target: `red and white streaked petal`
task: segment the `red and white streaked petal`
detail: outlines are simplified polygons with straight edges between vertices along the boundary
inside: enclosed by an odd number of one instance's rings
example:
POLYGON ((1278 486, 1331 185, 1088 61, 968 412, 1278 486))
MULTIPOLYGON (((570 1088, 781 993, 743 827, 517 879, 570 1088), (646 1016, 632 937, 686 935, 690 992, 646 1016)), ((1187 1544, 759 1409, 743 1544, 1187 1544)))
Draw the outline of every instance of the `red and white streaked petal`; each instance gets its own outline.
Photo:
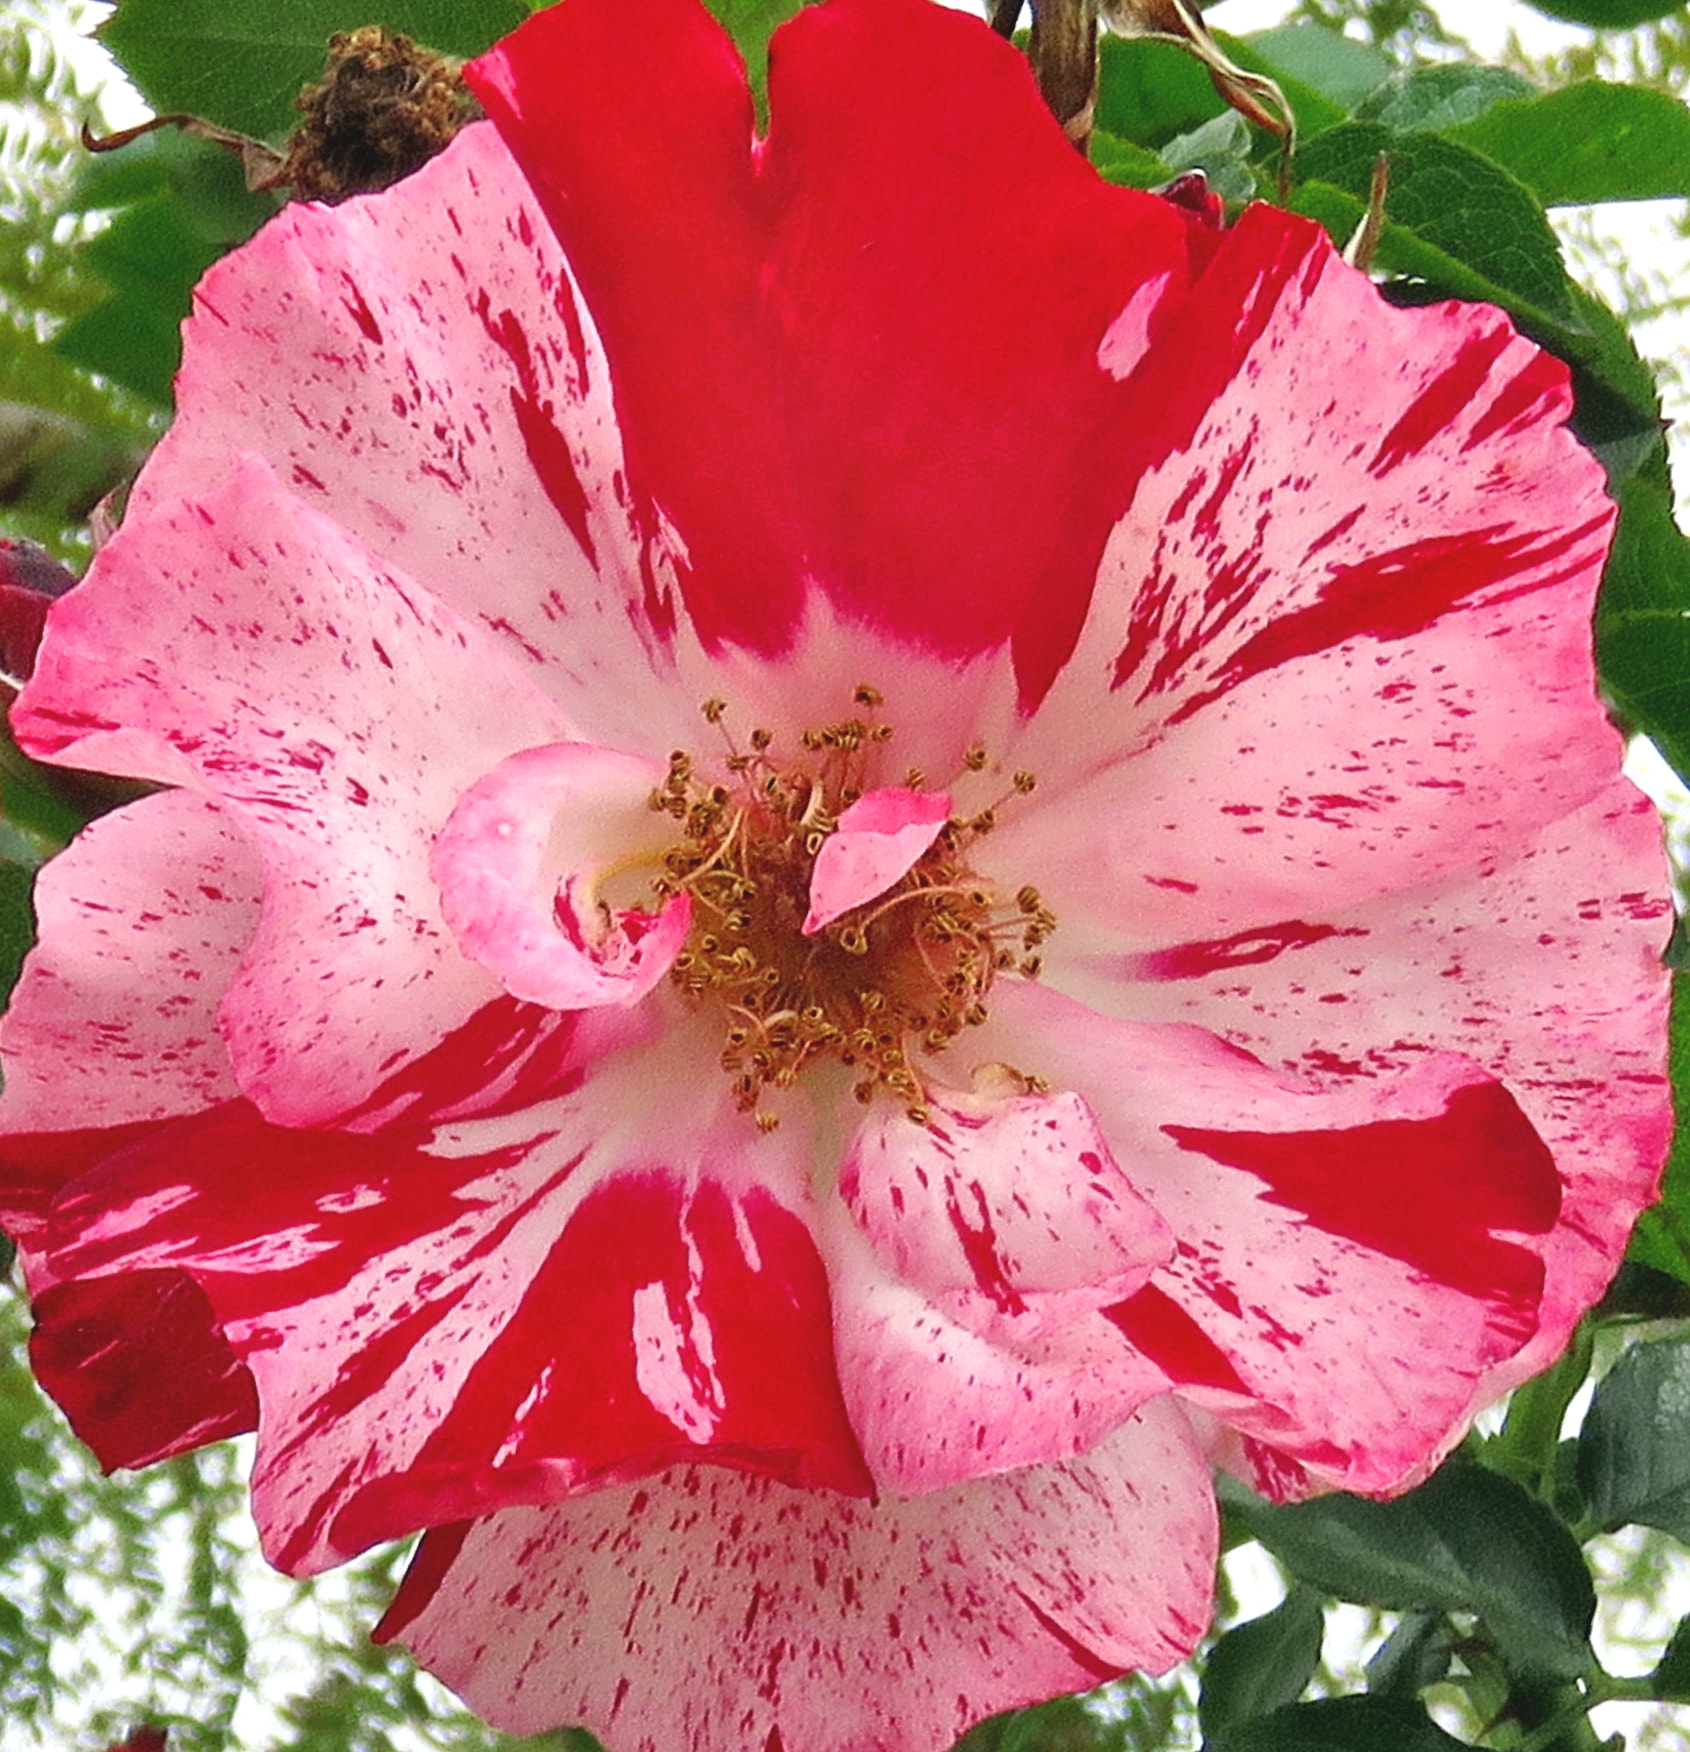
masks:
POLYGON ((873 1504, 807 1493, 713 1468, 690 1468, 547 1510, 515 1511, 428 1537, 383 1626, 496 1726, 519 1735, 578 1721, 620 1752, 742 1752, 749 1747, 810 1752, 941 1752, 982 1715, 1092 1685, 1133 1667, 1160 1672, 1185 1654, 1206 1625, 1217 1537, 1206 1464, 1180 1412, 1166 1399, 1147 1407, 1087 1456, 912 1499, 884 1496, 873 1504))
POLYGON ((847 807, 815 857, 810 880, 808 912, 802 926, 803 935, 813 935, 845 913, 873 901, 902 878, 932 846, 951 811, 951 799, 947 793, 918 791, 903 787, 889 787, 868 792, 847 807))
POLYGON ((879 0, 803 12, 771 44, 768 138, 754 147, 751 103, 727 35, 683 0, 547 8, 469 69, 470 81, 528 173, 567 251, 616 367, 616 399, 631 465, 686 541, 685 598, 704 639, 784 651, 813 582, 849 617, 958 660, 1015 641, 1019 666, 1049 672, 1079 625, 1107 534, 1126 502, 1094 448, 1121 390, 1096 364, 1105 333, 1148 281, 1184 286, 1188 228, 1166 202, 1102 184, 1052 130, 1024 61, 976 21, 911 0, 879 0))
POLYGON ((1422 1051, 1400 1074, 1350 1078, 1327 1087, 1268 1068, 1200 1029, 1116 1022, 1032 985, 1003 985, 995 995, 985 1046, 1000 1029, 1030 1067, 1060 1086, 1084 1090, 1115 1157, 1179 1238, 1174 1259, 1143 1292, 1111 1311, 1116 1324, 1193 1401, 1292 1456, 1329 1483, 1365 1491, 1393 1489, 1459 1430, 1480 1379, 1520 1351, 1536 1332, 1544 1269, 1528 1239, 1552 1231, 1562 1195, 1550 1152, 1508 1092, 1468 1059, 1422 1051))
POLYGON ((673 538, 628 483, 603 349, 548 224, 493 128, 470 126, 436 159, 376 199, 289 207, 243 249, 214 265, 196 291, 177 388, 178 418, 135 485, 130 517, 203 491, 238 451, 263 455, 286 486, 467 619, 477 621, 563 704, 573 734, 667 748, 690 723, 690 704, 664 676, 667 653, 688 643, 673 580, 673 538))
POLYGON ((238 1094, 218 1030, 218 1007, 258 922, 261 875, 257 854, 215 801, 185 792, 166 792, 141 799, 95 821, 40 873, 33 894, 39 934, 0 1026, 6 1085, 0 1101, 0 1129, 9 1134, 149 1122, 215 1104, 238 1094))
POLYGON ((1402 888, 1509 847, 1526 825, 1580 804, 1611 778, 1619 748, 1594 702, 1588 619, 1613 517, 1597 465, 1560 426, 1571 406, 1563 368, 1518 337, 1500 313, 1471 305, 1389 310, 1368 281, 1339 262, 1318 228, 1259 207, 1229 233, 1207 275, 1129 381, 1139 419, 1119 451, 1136 483, 1131 508, 1113 533, 1081 645, 1006 760, 1039 773, 1037 805, 1017 814, 991 858, 1022 863, 1030 846, 1056 848, 1060 867, 1039 881, 1072 928, 1051 954, 1067 953, 1094 927, 1150 948, 1267 927, 1343 897, 1402 888))
POLYGON ((838 1394, 826 1273, 791 1189, 803 1186, 807 1163, 795 1145, 762 1138, 732 1106, 728 1081, 689 1091, 688 1057, 659 1044, 570 1066, 549 1103, 434 1128, 392 1125, 368 1135, 275 1128, 242 1102, 164 1128, 77 1181, 57 1201, 47 1263, 60 1279, 183 1270, 201 1286, 235 1354, 253 1372, 261 1411, 253 1503, 268 1555, 293 1574, 317 1570, 384 1538, 516 1503, 544 1502, 700 1453, 809 1486, 865 1492, 870 1484, 838 1394))
POLYGON ((1489 1396, 1546 1366, 1617 1267, 1635 1212, 1652 1201, 1672 1124, 1664 1047, 1668 977, 1659 960, 1671 923, 1659 818, 1627 782, 1617 779, 1591 804, 1521 839, 1510 859, 1480 864, 1470 878, 1340 913, 1297 940, 1265 941, 1247 964, 1192 964, 1186 977, 1166 976, 1148 992, 1129 967, 1118 995, 1088 983, 1085 994, 1102 1008, 1115 1002, 1215 1028, 1244 1050, 1317 1082, 1392 1077, 1437 1047, 1467 1054, 1502 1080, 1554 1155, 1564 1189, 1561 1219, 1552 1231, 1520 1240, 1546 1258, 1546 1291, 1537 1334, 1523 1351, 1485 1379, 1489 1396))
POLYGON ((432 841, 463 789, 509 754, 560 736, 558 709, 508 657, 496 638, 428 597, 327 520, 286 493, 263 461, 247 458, 214 490, 128 523, 98 557, 84 585, 56 604, 34 676, 13 711, 14 733, 30 752, 74 767, 121 772, 209 792, 259 850, 265 871, 262 919, 222 1007, 222 1029, 239 1087, 278 1123, 313 1124, 346 1112, 407 1059, 423 1053, 498 993, 489 975, 462 956, 444 923, 427 862, 432 841))
POLYGON ((487 968, 512 997, 554 1009, 573 1010, 608 1004, 628 1007, 642 1000, 663 980, 685 941, 692 909, 687 894, 675 895, 654 913, 636 908, 613 911, 600 897, 600 882, 619 867, 647 860, 655 871, 675 829, 667 816, 653 814, 649 800, 668 770, 652 761, 583 743, 565 742, 529 749, 508 758, 463 795, 435 843, 431 863, 446 919, 464 953, 487 968))
POLYGON ((1044 1096, 988 1086, 974 1093, 926 1091, 927 1125, 917 1125, 893 1103, 879 1102, 851 1141, 839 1179, 839 1194, 885 1267, 960 1324, 988 1339, 1032 1340, 1133 1295, 1171 1255, 1174 1236, 1117 1163, 1084 1100, 1071 1090, 1044 1096))
POLYGON ((931 1296, 895 1275, 852 1220, 834 1205, 822 1219, 834 1304, 834 1345, 841 1391, 869 1471, 882 1491, 919 1495, 1015 1468, 1068 1459, 1094 1447, 1141 1406, 1169 1390, 1169 1376, 1159 1364, 1138 1352, 1103 1314, 1081 1315, 1058 1329, 1025 1335, 983 1334, 946 1313, 942 1297, 931 1296))

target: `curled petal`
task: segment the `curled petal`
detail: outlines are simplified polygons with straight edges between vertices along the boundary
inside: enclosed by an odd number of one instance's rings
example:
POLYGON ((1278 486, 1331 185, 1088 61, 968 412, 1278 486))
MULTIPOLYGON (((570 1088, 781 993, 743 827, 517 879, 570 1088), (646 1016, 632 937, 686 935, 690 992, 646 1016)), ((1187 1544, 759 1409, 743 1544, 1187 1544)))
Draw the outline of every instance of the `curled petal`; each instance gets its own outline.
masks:
POLYGON ((1096 1684, 1131 1667, 1160 1671, 1182 1656, 1206 1624, 1217 1534, 1206 1463, 1181 1413, 1166 1399, 1146 1408, 1085 1457, 913 1498, 841 1499, 710 1468, 687 1468, 548 1510, 518 1511, 428 1536, 383 1626, 498 1727, 520 1735, 575 1721, 623 1752, 730 1752, 784 1747, 813 1752, 940 1752, 980 1715, 1096 1684))
POLYGON ((34 1297, 30 1360, 37 1375, 105 1469, 140 1467, 256 1427, 258 1408, 252 1375, 235 1355, 204 1293, 188 1273, 166 1268, 67 1282, 44 1289, 34 1297))
POLYGON ((894 787, 869 792, 845 809, 817 854, 811 876, 809 912, 802 926, 804 935, 813 935, 848 911, 872 901, 901 879, 933 844, 951 811, 949 795, 894 787))
POLYGON ((1397 1488, 1461 1431, 1478 1380, 1521 1350, 1537 1330, 1545 1273, 1531 1239, 1555 1232, 1562 1191, 1551 1154, 1511 1093, 1467 1058, 1420 1051, 1405 1070, 1324 1084, 1278 1073, 1199 1029, 1115 1022, 1040 987, 1005 984, 986 1031, 1008 1026, 1026 1058, 1054 1081, 1086 1089, 1110 1148, 1179 1237, 1173 1259, 1110 1317, 1141 1354, 1161 1366, 1185 1396, 1341 1487, 1371 1492, 1397 1488))
POLYGON ((847 1206, 890 1269, 959 1322, 985 1336, 1031 1337, 1134 1294, 1174 1251, 1170 1228, 1117 1164, 1086 1102, 1078 1093, 967 1095, 929 1091, 929 1124, 915 1125, 902 1111, 883 1103, 852 1139, 839 1185, 847 1206))
POLYGON ((0 1125, 8 1133, 59 1130, 71 1122, 116 1126, 190 1112, 238 1094, 218 1025, 218 1008, 257 926, 262 878, 257 852, 214 801, 184 791, 150 795, 98 819, 42 871, 33 892, 39 935, 0 1026, 0 1050, 7 1056, 0 1125))
POLYGON ((636 1004, 665 976, 685 941, 692 909, 687 894, 673 895, 653 914, 637 907, 614 911, 599 899, 599 885, 614 865, 649 854, 654 867, 666 839, 647 803, 664 770, 636 757, 580 743, 555 743, 509 757, 463 796, 435 844, 430 867, 441 892, 444 915, 464 952, 490 970, 513 997, 557 1009, 636 1004))

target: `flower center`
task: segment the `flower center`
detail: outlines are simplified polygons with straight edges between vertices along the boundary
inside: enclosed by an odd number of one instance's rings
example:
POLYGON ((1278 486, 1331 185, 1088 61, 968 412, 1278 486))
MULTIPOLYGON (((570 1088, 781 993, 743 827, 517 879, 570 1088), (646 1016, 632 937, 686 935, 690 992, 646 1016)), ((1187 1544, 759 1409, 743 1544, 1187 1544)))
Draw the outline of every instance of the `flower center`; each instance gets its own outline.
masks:
MULTIPOLYGON (((719 1006, 727 1024, 720 1064, 734 1079, 738 1104, 769 1131, 779 1119, 762 1104, 766 1090, 791 1088, 806 1064, 828 1057, 856 1072, 854 1094, 866 1104, 881 1088, 903 1101, 917 1124, 929 1120, 917 1058, 940 1053, 963 1031, 986 1021, 988 995, 999 974, 1039 975, 1041 946, 1057 923, 1035 888, 1024 885, 1006 902, 971 870, 970 852, 993 827, 1001 803, 1034 789, 1033 775, 1018 772, 1006 797, 968 816, 951 812, 921 855, 894 881, 818 928, 810 922, 816 860, 846 810, 864 796, 893 731, 874 717, 881 695, 861 686, 853 700, 866 713, 805 733, 789 759, 766 729, 752 729, 747 750, 728 742, 720 780, 701 776, 691 755, 677 750, 650 806, 680 823, 683 836, 665 853, 655 887, 660 901, 686 891, 693 899, 693 929, 669 976, 689 1000, 719 1006)), ((726 707, 713 699, 703 707, 707 720, 722 727, 726 707)), ((971 772, 985 771, 986 751, 975 747, 964 762, 971 772)), ((926 776, 912 769, 903 776, 909 791, 920 791, 926 776)))

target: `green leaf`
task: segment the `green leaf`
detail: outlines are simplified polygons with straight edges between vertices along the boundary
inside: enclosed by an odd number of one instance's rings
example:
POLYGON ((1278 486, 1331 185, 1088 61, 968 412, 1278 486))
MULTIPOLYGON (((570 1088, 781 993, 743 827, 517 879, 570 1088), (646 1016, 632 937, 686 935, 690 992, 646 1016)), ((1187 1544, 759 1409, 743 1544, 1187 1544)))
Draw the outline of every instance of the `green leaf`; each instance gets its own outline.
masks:
POLYGON ((1588 1636, 1595 1603, 1590 1576, 1568 1529, 1547 1507, 1514 1482, 1479 1466, 1458 1462, 1448 1464, 1423 1485, 1390 1503, 1340 1493, 1287 1507, 1273 1507, 1231 1480, 1221 1481, 1222 1500, 1257 1538, 1299 1578, 1349 1601, 1399 1610, 1471 1611, 1480 1615, 1513 1667, 1522 1672, 1569 1678, 1584 1674, 1592 1659, 1588 1636))
POLYGON ((1279 74, 1323 96, 1344 111, 1350 111, 1392 73, 1391 64, 1375 50, 1322 25, 1299 22, 1249 34, 1243 41, 1279 74))
POLYGON ((125 210, 87 247, 90 260, 117 295, 68 323, 52 343, 56 354, 168 406, 180 351, 179 325, 188 311, 192 286, 220 252, 192 229, 173 196, 159 195, 125 210))
POLYGON ((1538 89, 1522 76, 1504 68, 1460 63, 1410 69, 1393 74, 1354 108, 1353 120, 1375 122, 1403 132, 1424 131, 1438 132, 1470 122, 1503 99, 1536 97, 1538 89))
POLYGON ((1579 1472, 1593 1522, 1608 1531, 1631 1523, 1653 1527, 1690 1542, 1690 1338, 1633 1344, 1597 1387, 1579 1437, 1579 1472))
POLYGON ((32 902, 34 871, 30 866, 7 859, 0 859, 0 1006, 4 1005, 17 981, 24 957, 35 940, 35 920, 32 902))
POLYGON ((1653 1695, 1664 1701, 1690 1703, 1690 1616, 1678 1623, 1651 1677, 1653 1695))
POLYGON ((158 112, 187 112, 241 133, 280 142, 299 119, 293 104, 303 86, 321 77, 331 34, 377 23, 444 54, 468 58, 479 53, 521 23, 529 13, 522 0, 386 0, 374 7, 365 0, 142 0, 121 0, 117 13, 99 28, 98 36, 158 112))
POLYGON ((86 247, 86 262, 112 287, 112 296, 68 323, 52 344, 58 355, 168 407, 180 354, 180 325, 190 310, 192 289, 206 267, 275 212, 275 200, 247 192, 234 158, 206 144, 172 135, 154 135, 92 164, 80 177, 67 211, 94 211, 118 207, 111 224, 86 247))
MULTIPOLYGON (((1568 322, 1521 297, 1441 249, 1409 227, 1386 220, 1376 260, 1379 269, 1414 283, 1409 289, 1418 294, 1405 303, 1449 297, 1491 303, 1509 312, 1539 343, 1565 357, 1588 347, 1588 338, 1568 326, 1568 322)), ((1311 179, 1297 186, 1287 204, 1291 210, 1320 221, 1340 248, 1346 244, 1366 215, 1366 202, 1347 191, 1311 179)), ((1400 284, 1386 289, 1400 296, 1405 288, 1400 284)))
POLYGON ((1254 1722, 1226 1743, 1224 1752, 1466 1752, 1466 1746, 1436 1726, 1418 1704, 1383 1697, 1368 1696, 1336 1698, 1282 1708, 1254 1722))
POLYGON ((1598 666, 1605 691, 1629 727, 1650 737, 1679 773, 1690 773, 1690 545, 1675 523, 1669 494, 1654 480, 1637 479, 1624 483, 1616 492, 1621 514, 1598 603, 1595 625, 1598 666))
POLYGON ((1553 18, 1598 29, 1621 30, 1666 17, 1680 9, 1683 0, 1527 0, 1534 10, 1553 18))
POLYGON ((1553 345, 1553 337, 1540 337, 1572 365, 1575 398, 1571 429, 1603 463, 1613 489, 1640 473, 1668 492, 1671 484, 1659 394, 1653 370, 1639 355, 1626 326, 1596 297, 1576 285, 1571 288, 1574 316, 1581 332, 1574 348, 1565 351, 1553 345))
POLYGON ((1452 137, 1486 155, 1527 185, 1546 206, 1690 196, 1690 113, 1681 100, 1662 91, 1590 80, 1527 99, 1502 102, 1450 132, 1452 137))
POLYGON ((1450 1624, 1442 1613, 1417 1611, 1404 1614, 1398 1624, 1365 1665, 1369 1694, 1412 1701, 1428 1686, 1439 1682, 1447 1675, 1453 1656, 1453 1637, 1450 1624))
POLYGON ((707 8, 726 28, 745 61, 750 85, 760 107, 766 90, 768 40, 776 28, 799 11, 806 0, 706 0, 707 8))
POLYGON ((1172 180, 1175 174, 1159 154, 1100 130, 1094 130, 1091 140, 1091 158, 1093 165, 1104 180, 1122 186, 1144 189, 1154 189, 1172 180))
POLYGON ((1215 1643, 1203 1668, 1198 1716, 1206 1744, 1221 1744, 1250 1721, 1297 1700, 1318 1667, 1324 1632, 1324 1610, 1321 1598, 1310 1589, 1294 1588, 1277 1608, 1228 1632, 1215 1643))
POLYGON ((1669 1071, 1677 1123, 1664 1175, 1661 1200, 1643 1213, 1634 1230, 1627 1257, 1668 1273, 1690 1284, 1690 979, 1681 974, 1674 977, 1669 1025, 1669 1071))
POLYGON ((1160 158, 1173 175, 1200 170, 1216 193, 1228 202, 1243 203, 1256 194, 1256 181, 1248 165, 1253 142, 1248 125, 1240 115, 1230 110, 1189 133, 1174 138, 1161 149, 1160 158))
POLYGON ((1531 193, 1507 172, 1468 147, 1429 133, 1397 131, 1377 123, 1349 123, 1331 130, 1303 146, 1295 165, 1298 181, 1321 181, 1365 202, 1379 157, 1387 157, 1390 179, 1385 211, 1390 223, 1509 294, 1563 322, 1570 313, 1568 283, 1557 239, 1531 193))
POLYGON ((1197 59, 1172 44, 1104 35, 1100 40, 1098 93, 1094 114, 1095 127, 1119 139, 1144 148, 1157 149, 1175 136, 1189 133, 1228 108, 1197 59))

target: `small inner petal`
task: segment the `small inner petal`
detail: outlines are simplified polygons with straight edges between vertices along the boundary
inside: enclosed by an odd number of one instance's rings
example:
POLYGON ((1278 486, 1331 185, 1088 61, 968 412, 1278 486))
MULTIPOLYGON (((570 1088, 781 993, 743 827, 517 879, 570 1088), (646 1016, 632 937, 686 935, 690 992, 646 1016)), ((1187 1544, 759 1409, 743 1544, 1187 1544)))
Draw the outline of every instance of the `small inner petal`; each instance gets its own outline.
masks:
POLYGON ((656 862, 663 846, 645 806, 657 768, 637 757, 580 743, 558 743, 524 751, 504 761, 462 797, 433 848, 432 871, 441 891, 444 914, 463 951, 491 971, 514 997, 561 1010, 633 1005, 649 994, 670 970, 687 936, 692 910, 690 896, 675 893, 653 913, 639 908, 612 909, 600 889, 618 870, 643 861, 656 862))

